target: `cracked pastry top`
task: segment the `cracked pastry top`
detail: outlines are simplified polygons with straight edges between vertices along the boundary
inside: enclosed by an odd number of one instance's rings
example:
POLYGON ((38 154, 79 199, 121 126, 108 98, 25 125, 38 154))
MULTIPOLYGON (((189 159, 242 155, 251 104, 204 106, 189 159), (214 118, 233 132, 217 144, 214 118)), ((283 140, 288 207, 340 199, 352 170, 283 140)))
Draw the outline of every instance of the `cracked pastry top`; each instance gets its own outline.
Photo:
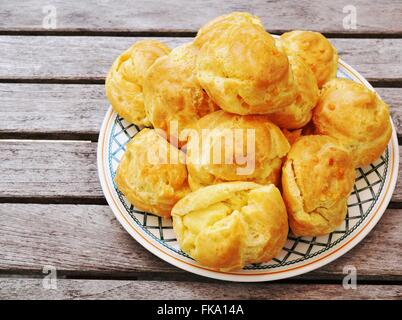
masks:
POLYGON ((147 116, 154 128, 163 129, 167 134, 169 138, 171 133, 176 139, 180 139, 180 132, 184 129, 191 127, 194 122, 203 116, 218 109, 218 108, 199 84, 195 72, 195 61, 199 50, 191 43, 187 43, 172 50, 171 53, 158 59, 149 69, 146 75, 144 83, 145 108, 147 116), (178 126, 178 133, 171 130, 175 121, 178 126))
POLYGON ((230 26, 235 24, 242 25, 247 24, 251 24, 264 31, 264 27, 261 21, 258 17, 246 12, 232 12, 232 13, 220 16, 212 20, 199 29, 196 36, 194 40, 194 45, 200 48, 205 44, 209 42, 218 36, 226 29, 230 26))
POLYGON ((287 32, 281 35, 280 40, 279 38, 280 45, 285 51, 287 55, 297 55, 301 57, 312 70, 317 80, 318 86, 320 88, 328 81, 336 77, 338 66, 338 56, 336 48, 332 45, 330 41, 320 33, 311 31, 306 31, 294 30, 296 31, 287 32))
POLYGON ((388 105, 374 92, 363 85, 347 79, 334 79, 327 83, 322 90, 317 106, 314 111, 313 118, 316 133, 328 135, 334 137, 348 149, 351 153, 355 168, 368 165, 380 157, 386 148, 391 137, 392 131, 388 105))
POLYGON ((336 229, 345 218, 347 211, 347 200, 355 182, 355 171, 351 156, 348 150, 331 137, 319 135, 302 136, 292 145, 283 167, 282 180, 283 195, 289 217, 289 221, 292 232, 297 236, 317 236, 330 233, 336 229))
POLYGON ((154 63, 156 59, 169 53, 170 49, 164 44, 155 40, 142 40, 137 42, 119 56, 114 62, 107 76, 105 84, 106 94, 112 106, 113 110, 126 120, 137 125, 149 126, 150 123, 146 116, 144 107, 143 84, 145 75, 149 67, 154 63))
POLYGON ((312 118, 312 109, 316 106, 319 96, 319 91, 316 79, 310 67, 305 63, 303 59, 295 55, 288 57, 294 80, 294 83, 296 94, 295 100, 290 104, 282 108, 281 110, 274 113, 268 114, 270 120, 281 128, 290 129, 296 129, 301 128, 307 124, 312 118))
POLYGON ((288 231, 288 220, 284 203, 279 191, 273 184, 264 186, 249 182, 229 182, 215 185, 208 186, 191 193, 178 202, 172 210, 173 224, 181 249, 201 264, 209 268, 228 271, 242 268, 245 264, 267 262, 278 254, 286 242, 288 231))
POLYGON ((170 217, 171 211, 176 202, 190 192, 187 180, 187 172, 185 164, 185 155, 156 132, 156 130, 145 128, 135 135, 131 141, 126 146, 126 150, 121 160, 116 173, 115 182, 119 189, 133 205, 141 210, 163 217, 170 217))
POLYGON ((214 26, 219 28, 219 32, 214 33, 213 37, 203 44, 198 54, 196 67, 198 80, 211 98, 225 111, 242 115, 253 114, 266 114, 280 110, 294 101, 295 95, 292 72, 286 54, 278 50, 273 37, 263 29, 260 25, 246 19, 241 19, 237 22, 229 21, 223 25, 218 23, 214 26))
POLYGON ((195 190, 203 186, 229 181, 250 181, 262 184, 279 183, 282 163, 284 157, 290 149, 288 141, 280 129, 263 115, 255 115, 241 116, 220 110, 203 117, 194 125, 195 135, 189 137, 187 147, 187 166, 189 174, 189 182, 191 189, 195 190))

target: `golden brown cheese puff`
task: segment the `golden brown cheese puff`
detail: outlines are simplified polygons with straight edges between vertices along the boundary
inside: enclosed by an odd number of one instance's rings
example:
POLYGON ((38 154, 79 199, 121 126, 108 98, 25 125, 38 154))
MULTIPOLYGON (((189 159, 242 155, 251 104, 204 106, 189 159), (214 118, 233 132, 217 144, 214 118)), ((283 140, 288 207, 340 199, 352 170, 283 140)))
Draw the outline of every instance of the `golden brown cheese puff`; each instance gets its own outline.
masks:
POLYGON ((297 129, 303 127, 311 120, 313 108, 316 106, 319 95, 319 91, 316 79, 310 67, 298 56, 288 56, 294 79, 296 94, 296 98, 294 102, 279 111, 268 115, 271 121, 282 128, 291 129, 297 129))
POLYGON ((134 206, 144 211, 149 212, 162 217, 170 217, 171 210, 177 201, 190 192, 187 180, 187 172, 185 164, 185 155, 175 147, 170 144, 154 130, 145 128, 133 137, 127 146, 116 173, 115 182, 119 189, 134 206))
POLYGON ((119 56, 113 64, 106 78, 106 94, 115 112, 128 121, 138 125, 150 126, 150 123, 146 116, 144 108, 143 85, 145 74, 149 67, 154 63, 156 59, 169 53, 170 49, 161 42, 154 40, 142 40, 137 42, 119 56))
POLYGON ((314 111, 313 120, 317 133, 329 135, 339 140, 351 153, 355 167, 360 167, 368 165, 380 157, 389 142, 392 132, 388 107, 379 97, 375 92, 367 88, 363 85, 346 79, 334 79, 325 85, 323 89, 317 106, 314 111))
POLYGON ((234 24, 242 25, 245 24, 251 24, 256 26, 264 32, 264 28, 259 18, 246 12, 232 12, 232 13, 225 15, 220 16, 212 20, 202 27, 198 31, 193 43, 200 48, 201 48, 203 44, 207 43, 212 40, 216 37, 220 35, 220 33, 226 29, 230 26, 234 24))
POLYGON ((355 172, 350 152, 334 139, 327 136, 314 135, 300 137, 292 146, 283 167, 282 182, 283 195, 289 217, 290 226, 295 236, 318 236, 332 232, 340 225, 345 218, 347 211, 347 199, 353 187, 355 179, 355 172))
POLYGON ((161 129, 167 132, 169 139, 170 133, 177 138, 177 133, 170 130, 173 122, 177 122, 179 134, 183 129, 188 128, 198 119, 207 114, 218 109, 218 108, 208 96, 206 92, 202 89, 197 79, 195 72, 195 61, 198 51, 190 42, 174 49, 169 55, 162 57, 156 61, 148 71, 144 83, 144 92, 147 117, 155 128, 161 129))
POLYGON ((242 116, 228 113, 220 110, 203 117, 195 125, 195 135, 190 135, 187 147, 187 166, 189 173, 189 182, 191 189, 195 190, 203 186, 229 181, 251 181, 262 184, 267 184, 271 183, 278 184, 280 177, 282 159, 290 149, 289 143, 279 128, 268 120, 265 116, 257 115, 242 116))
POLYGON ((279 190, 273 185, 263 186, 250 182, 229 182, 206 187, 191 193, 178 202, 172 210, 173 224, 181 249, 201 264, 213 269, 224 270, 230 270, 239 269, 250 263, 259 263, 269 261, 278 254, 286 242, 288 231, 288 220, 284 203, 279 190))
POLYGON ((197 60, 197 76, 202 86, 213 100, 225 111, 243 115, 252 114, 265 114, 275 112, 292 103, 295 98, 295 91, 293 85, 293 77, 287 56, 276 48, 274 38, 258 26, 248 23, 239 23, 229 25, 201 48, 197 60))
POLYGON ((281 45, 287 53, 289 55, 297 54, 309 65, 316 77, 319 88, 320 88, 328 81, 336 77, 338 66, 338 56, 336 48, 332 45, 328 39, 324 37, 321 33, 309 31, 301 31, 297 30, 282 34, 280 38, 281 45))

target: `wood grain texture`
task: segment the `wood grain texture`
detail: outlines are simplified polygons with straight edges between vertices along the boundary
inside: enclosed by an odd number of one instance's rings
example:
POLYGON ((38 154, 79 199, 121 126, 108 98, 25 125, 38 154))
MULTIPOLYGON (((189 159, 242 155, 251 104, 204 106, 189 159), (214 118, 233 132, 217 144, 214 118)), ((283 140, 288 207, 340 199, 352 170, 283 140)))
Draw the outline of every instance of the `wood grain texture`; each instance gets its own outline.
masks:
POLYGON ((110 105, 105 96, 103 85, 51 84, 20 84, 8 83, 0 85, 0 93, 1 99, 0 118, 4 120, 0 124, 0 135, 11 138, 15 136, 21 137, 37 137, 45 139, 51 138, 74 139, 86 139, 97 140, 98 135, 103 118, 110 105))
POLYGON ((340 0, 335 2, 328 0, 272 1, 250 0, 221 1, 203 0, 190 1, 182 0, 136 0, 134 5, 130 0, 110 0, 70 1, 54 0, 50 2, 46 0, 27 0, 18 2, 3 1, 0 8, 0 30, 16 30, 47 31, 43 27, 43 21, 49 9, 45 6, 52 5, 56 9, 57 17, 56 30, 63 31, 144 32, 154 31, 161 32, 194 32, 203 24, 219 15, 235 11, 248 11, 260 16, 268 30, 277 31, 306 28, 328 33, 344 33, 359 34, 363 33, 400 34, 402 30, 402 3, 397 0, 385 0, 378 2, 340 0), (345 6, 352 4, 356 9, 357 17, 357 30, 348 30, 343 27, 343 20, 350 12, 345 6))
POLYGON ((43 279, 0 279, 0 298, 5 300, 20 299, 65 299, 86 300, 97 299, 101 300, 114 299, 131 299, 146 300, 150 299, 177 300, 185 299, 192 300, 202 300, 206 299, 217 300, 248 300, 253 299, 264 300, 295 299, 299 300, 324 299, 336 300, 371 299, 402 299, 402 285, 358 285, 356 290, 345 290, 341 284, 320 285, 314 284, 297 285, 293 284, 280 284, 224 283, 179 282, 173 281, 164 282, 158 281, 86 280, 65 280, 61 279, 57 281, 57 289, 52 290, 43 288, 43 279))
POLYGON ((402 158, 402 148, 399 144, 399 163, 398 174, 396 184, 393 195, 392 196, 391 201, 396 202, 402 202, 402 172, 401 168, 402 158))
MULTIPOLYGON (((60 275, 87 277, 92 276, 151 279, 201 279, 172 266, 150 253, 138 243, 121 227, 108 206, 96 205, 51 205, 2 203, 0 207, 0 267, 1 273, 22 273, 41 274, 44 266, 49 265, 56 267, 60 275)), ((402 281, 402 258, 400 254, 402 247, 402 209, 388 209, 378 224, 362 242, 341 258, 317 270, 298 277, 302 279, 340 280, 344 277, 343 268, 348 265, 356 266, 359 279, 371 280, 376 279, 402 281)))
MULTIPOLYGON (((0 117, 3 121, 0 126, 0 136, 12 138, 16 136, 27 138, 37 137, 42 138, 76 139, 80 140, 85 139, 97 140, 98 135, 103 118, 109 105, 104 93, 104 85, 44 84, 0 83, 0 92, 2 107, 0 111, 0 117)), ((389 105, 399 137, 402 137, 402 88, 375 88, 381 96, 389 105)))
MULTIPOLYGON (((0 65, 0 79, 47 79, 70 80, 85 80, 92 81, 101 80, 103 81, 115 58, 136 41, 144 38, 130 37, 116 38, 110 37, 70 37, 40 36, 36 37, 12 36, 0 36, 0 55, 2 55, 2 62, 0 65)), ((192 39, 189 38, 157 38, 171 47, 175 47, 192 39)))
POLYGON ((67 141, 26 141, 0 140, 0 198, 48 198, 66 198, 77 197, 95 199, 103 199, 102 193, 98 177, 96 159, 96 150, 97 144, 84 141, 79 142, 67 141))
POLYGON ((398 138, 401 139, 402 135, 402 88, 374 88, 381 97, 389 106, 394 125, 397 131, 398 138))
MULTIPOLYGON (((82 37, 38 36, 34 37, 12 36, 0 36, 0 55, 3 61, 0 65, 0 81, 27 81, 31 80, 76 81, 103 81, 107 72, 113 61, 121 52, 137 40, 142 38, 132 37, 82 37)), ((383 83, 402 82, 402 39, 333 39, 331 40, 338 49, 341 57, 369 80, 383 83)), ((193 38, 158 38, 173 47, 189 41, 193 38)))
MULTIPOLYGON (((0 201, 14 201, 13 199, 41 200, 50 199, 61 202, 76 198, 77 203, 88 203, 88 200, 104 203, 103 195, 98 177, 96 159, 97 143, 85 141, 50 141, 34 140, 30 141, 22 140, 0 140, 0 201)), ((402 171, 399 171, 399 177, 392 201, 402 202, 402 171)), ((402 153, 401 148, 398 155, 401 159, 402 153)))
POLYGON ((148 272, 165 272, 174 270, 172 267, 141 247, 120 225, 108 206, 60 205, 10 204, 0 204, 0 241, 2 248, 0 255, 0 270, 23 270, 40 272, 45 265, 55 266, 61 272, 68 273, 73 271, 78 272, 102 272, 112 274, 125 271, 133 273, 148 272))

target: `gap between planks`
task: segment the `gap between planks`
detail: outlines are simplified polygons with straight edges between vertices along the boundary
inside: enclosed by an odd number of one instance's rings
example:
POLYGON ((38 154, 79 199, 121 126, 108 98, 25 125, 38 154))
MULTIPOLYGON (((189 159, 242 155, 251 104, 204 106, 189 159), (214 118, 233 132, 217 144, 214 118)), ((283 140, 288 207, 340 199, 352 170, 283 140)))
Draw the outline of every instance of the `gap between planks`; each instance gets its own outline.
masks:
MULTIPOLYGON (((87 205, 108 205, 106 199, 102 197, 71 197, 67 196, 53 197, 47 197, 39 196, 37 197, 0 197, 0 204, 35 204, 57 204, 64 205, 62 204, 87 205)), ((391 201, 388 205, 386 209, 402 209, 402 202, 391 201)))
MULTIPOLYGON (((78 78, 74 79, 68 78, 18 78, 0 78, 0 83, 21 84, 70 84, 93 85, 105 85, 105 78, 101 78, 78 78)), ((376 88, 402 88, 402 78, 396 78, 394 79, 372 79, 369 81, 372 86, 376 88)))
MULTIPOLYGON (((122 31, 110 29, 96 30, 59 29, 57 30, 47 30, 42 28, 40 29, 20 29, 0 30, 0 36, 75 36, 110 37, 195 37, 197 32, 198 31, 178 30, 146 31, 122 31)), ((322 34, 328 38, 338 38, 361 39, 397 39, 402 38, 402 32, 385 33, 380 31, 378 32, 322 32, 322 34)), ((272 34, 280 35, 286 32, 293 31, 290 29, 267 29, 266 31, 272 34)))
MULTIPOLYGON (((157 272, 151 271, 139 272, 119 272, 113 271, 109 272, 83 271, 58 270, 57 269, 57 279, 78 280, 110 280, 133 281, 154 281, 183 282, 194 282, 199 281, 211 283, 237 283, 231 281, 221 280, 205 277, 179 269, 175 272, 157 272)), ((294 277, 272 281, 264 281, 264 282, 288 284, 342 284, 344 275, 335 274, 331 275, 324 275, 313 273, 307 273, 294 277)), ((398 276, 362 275, 358 275, 358 284, 363 285, 402 285, 402 277, 398 276)), ((15 279, 43 279, 45 274, 37 270, 16 269, 14 270, 0 270, 0 280, 12 278, 15 279)), ((242 283, 247 284, 247 282, 242 283)))

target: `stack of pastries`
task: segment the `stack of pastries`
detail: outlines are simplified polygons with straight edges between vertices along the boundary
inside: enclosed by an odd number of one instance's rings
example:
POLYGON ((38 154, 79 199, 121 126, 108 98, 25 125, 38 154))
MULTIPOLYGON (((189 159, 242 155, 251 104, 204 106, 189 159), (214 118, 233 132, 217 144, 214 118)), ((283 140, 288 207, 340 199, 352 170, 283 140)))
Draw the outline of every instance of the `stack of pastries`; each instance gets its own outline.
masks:
POLYGON ((173 226, 181 249, 201 264, 212 269, 231 270, 242 268, 247 264, 267 262, 278 254, 284 246, 289 230, 296 236, 318 236, 332 232, 342 223, 347 212, 347 200, 355 182, 355 168, 370 164, 382 154, 390 139, 392 130, 387 106, 376 93, 362 85, 346 79, 337 79, 338 55, 332 44, 320 33, 308 31, 292 31, 275 38, 266 32, 259 18, 247 13, 236 12, 214 19, 201 28, 193 40, 172 50, 157 40, 140 40, 117 58, 106 79, 106 94, 115 112, 126 120, 143 128, 128 144, 116 173, 115 184, 134 206, 164 218, 173 218, 173 226), (212 155, 217 151, 218 161, 212 155))

